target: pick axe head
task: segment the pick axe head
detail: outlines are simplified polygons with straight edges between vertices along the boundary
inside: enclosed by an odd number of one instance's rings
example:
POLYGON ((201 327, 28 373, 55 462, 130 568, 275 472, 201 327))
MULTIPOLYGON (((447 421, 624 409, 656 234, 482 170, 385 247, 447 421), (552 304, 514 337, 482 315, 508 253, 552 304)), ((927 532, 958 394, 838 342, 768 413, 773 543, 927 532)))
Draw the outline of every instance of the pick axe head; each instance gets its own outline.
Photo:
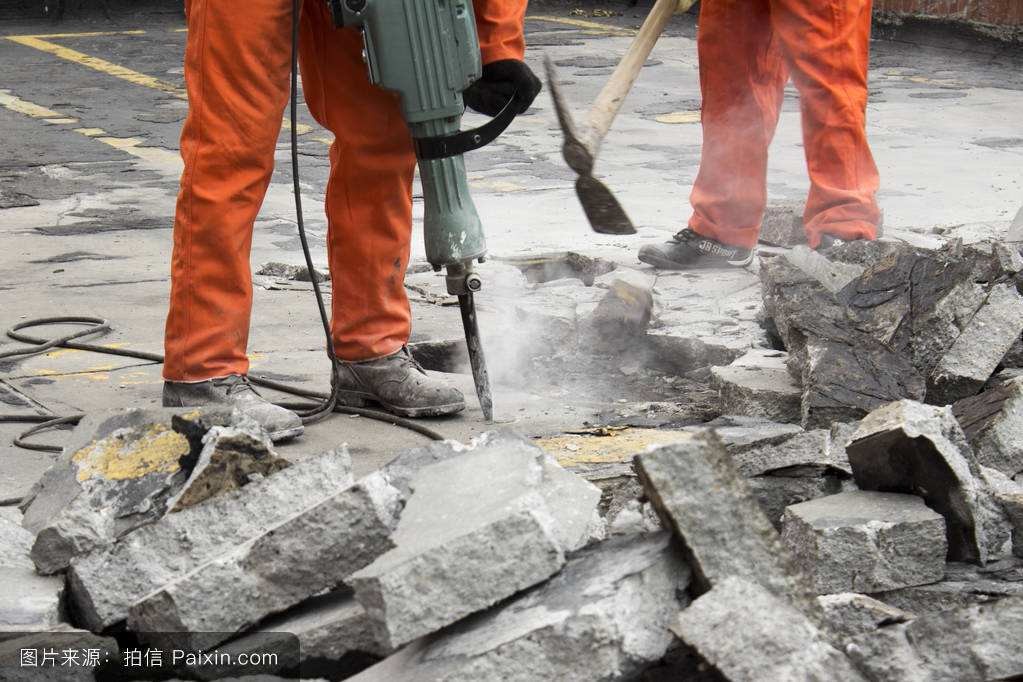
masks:
POLYGON ((607 186, 592 175, 595 158, 594 150, 577 128, 560 86, 554 65, 549 55, 545 55, 545 67, 549 89, 564 139, 562 150, 566 163, 578 175, 575 185, 577 196, 592 229, 597 233, 622 235, 635 234, 636 230, 621 205, 607 186))

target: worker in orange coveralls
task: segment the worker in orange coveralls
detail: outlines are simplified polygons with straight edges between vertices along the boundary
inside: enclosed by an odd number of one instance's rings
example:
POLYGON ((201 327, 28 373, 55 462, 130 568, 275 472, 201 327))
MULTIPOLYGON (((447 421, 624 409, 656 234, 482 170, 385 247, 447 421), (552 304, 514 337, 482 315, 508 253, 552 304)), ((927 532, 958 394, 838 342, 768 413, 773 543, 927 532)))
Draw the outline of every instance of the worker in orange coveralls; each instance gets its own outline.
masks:
POLYGON ((749 264, 753 258, 766 203, 767 152, 778 121, 785 84, 791 74, 800 96, 804 147, 811 185, 803 219, 810 248, 826 247, 836 240, 876 239, 881 217, 874 197, 880 180, 864 131, 872 0, 707 0, 702 3, 697 34, 702 104, 703 146, 699 171, 690 198, 694 210, 687 226, 666 244, 641 248, 639 260, 664 269, 682 269, 749 264))
MULTIPOLYGON (((298 416, 261 398, 247 381, 247 346, 252 298, 249 258, 253 224, 272 176, 277 139, 290 90, 292 0, 251 0, 242 4, 220 0, 186 0, 188 30, 184 69, 190 107, 180 140, 184 165, 175 217, 170 307, 166 325, 163 404, 167 406, 233 405, 258 420, 276 441, 301 434, 302 424, 298 416)), ((369 84, 359 31, 335 28, 324 0, 304 0, 300 22, 300 65, 305 102, 317 121, 336 135, 330 150, 331 170, 326 192, 327 242, 332 288, 332 338, 339 365, 340 402, 354 406, 372 401, 401 416, 434 416, 464 409, 462 393, 427 375, 407 351, 411 317, 403 281, 410 253, 414 151, 397 95, 369 84)), ((542 86, 524 62, 523 21, 527 0, 477 0, 475 10, 484 67, 482 77, 463 95, 468 106, 492 116, 518 91, 527 107, 542 86)))

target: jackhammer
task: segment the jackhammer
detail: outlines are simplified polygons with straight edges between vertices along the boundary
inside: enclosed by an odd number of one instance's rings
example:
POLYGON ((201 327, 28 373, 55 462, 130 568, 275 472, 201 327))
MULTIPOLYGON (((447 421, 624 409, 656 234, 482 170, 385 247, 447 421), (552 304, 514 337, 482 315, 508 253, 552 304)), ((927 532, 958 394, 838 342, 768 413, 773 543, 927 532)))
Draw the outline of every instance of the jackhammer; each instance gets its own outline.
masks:
POLYGON ((493 417, 491 390, 474 306, 474 294, 480 291, 484 283, 474 268, 474 261, 485 262, 486 246, 481 222, 471 197, 462 154, 490 143, 508 126, 518 111, 519 103, 514 96, 499 114, 481 127, 461 132, 460 125, 464 107, 462 93, 483 73, 471 0, 327 0, 335 25, 360 28, 364 39, 364 55, 371 83, 399 94, 404 117, 409 126, 418 162, 424 199, 424 234, 427 259, 436 272, 446 268, 446 290, 458 298, 475 387, 484 416, 490 422, 493 417))

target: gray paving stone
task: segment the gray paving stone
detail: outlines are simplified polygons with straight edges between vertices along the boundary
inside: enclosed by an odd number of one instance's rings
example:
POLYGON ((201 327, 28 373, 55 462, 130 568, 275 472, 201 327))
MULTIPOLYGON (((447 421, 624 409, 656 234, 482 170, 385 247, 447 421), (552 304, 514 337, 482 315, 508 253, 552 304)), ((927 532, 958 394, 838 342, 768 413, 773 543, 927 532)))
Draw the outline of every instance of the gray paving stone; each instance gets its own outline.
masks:
POLYGON ((396 547, 351 577, 356 596, 374 622, 378 640, 386 647, 397 647, 490 606, 549 577, 564 565, 564 553, 582 546, 589 540, 600 494, 598 488, 559 467, 546 453, 519 437, 500 435, 464 454, 423 468, 411 479, 412 492, 394 536, 396 547))
POLYGON ((719 391, 722 414, 758 417, 785 423, 799 423, 801 416, 801 389, 791 376, 786 366, 786 353, 761 349, 752 349, 727 366, 711 368, 712 384, 719 391))
POLYGON ((944 576, 946 547, 944 520, 940 515, 928 509, 921 498, 910 495, 864 491, 852 491, 796 504, 785 509, 781 537, 820 594, 843 592, 873 592, 936 582, 944 576))
POLYGON ((1023 331, 1023 300, 1013 283, 993 285, 982 306, 974 315, 931 373, 928 380, 928 401, 946 404, 978 393, 1023 331))
POLYGON ((558 575, 508 602, 467 619, 442 632, 416 641, 354 678, 352 682, 476 682, 480 680, 594 682, 628 679, 663 657, 672 639, 668 629, 682 604, 678 601, 688 582, 688 569, 665 533, 619 537, 587 548, 572 558, 558 575))
POLYGON ((947 563, 943 580, 929 585, 916 586, 872 594, 875 598, 894 607, 917 614, 934 613, 993 601, 1010 596, 1023 596, 1023 559, 1009 557, 989 564, 984 567, 962 563, 947 563))
POLYGON ((65 583, 63 576, 41 576, 36 573, 29 554, 33 538, 31 533, 10 519, 0 517, 0 583, 3 587, 0 591, 0 640, 5 638, 3 633, 46 630, 64 620, 64 609, 63 602, 65 583))
POLYGON ((949 560, 984 563, 990 556, 997 556, 1005 539, 998 536, 1005 521, 986 486, 978 479, 980 472, 965 436, 950 409, 903 400, 889 404, 874 411, 861 422, 847 450, 857 486, 862 489, 909 493, 922 497, 929 507, 945 517, 949 560))
POLYGON ((711 433, 699 433, 686 440, 637 455, 635 467, 650 501, 657 510, 665 526, 672 529, 683 542, 689 555, 697 591, 705 591, 731 575, 761 583, 772 593, 794 602, 798 608, 813 612, 809 585, 758 504, 748 485, 738 472, 719 439, 711 433))
POLYGON ((1023 379, 1015 379, 1003 383, 982 393, 956 402, 952 407, 954 413, 970 443, 977 461, 982 465, 994 468, 1011 478, 1023 471, 1023 379))
POLYGON ((966 682, 1015 679, 1023 674, 1023 647, 1018 646, 1023 639, 1023 598, 1016 597, 985 604, 921 616, 906 623, 893 625, 853 639, 846 648, 849 656, 869 679, 881 682, 892 680, 966 682))
POLYGON ((732 682, 789 681, 858 681, 863 679, 842 653, 831 645, 822 631, 801 611, 784 598, 770 592, 758 583, 734 575, 717 582, 710 591, 699 597, 679 614, 677 622, 672 629, 681 639, 695 648, 732 682))
POLYGON ((311 457, 241 489, 216 496, 202 504, 163 517, 155 523, 136 530, 114 545, 75 560, 69 573, 70 593, 77 612, 87 626, 95 631, 103 630, 126 618, 130 606, 147 595, 230 549, 265 532, 293 514, 298 504, 313 504, 352 484, 351 461, 347 451, 335 451, 316 457, 311 457))
POLYGON ((839 593, 819 596, 816 600, 822 609, 825 622, 832 636, 845 640, 867 633, 874 632, 880 627, 911 620, 915 615, 891 606, 867 595, 855 593, 839 593))
POLYGON ((267 616, 285 610, 339 584, 394 546, 391 538, 403 500, 399 491, 388 483, 381 472, 374 472, 322 501, 294 513, 259 536, 221 554, 144 597, 129 609, 128 625, 146 644, 204 651, 226 640, 234 633, 248 629, 267 616))

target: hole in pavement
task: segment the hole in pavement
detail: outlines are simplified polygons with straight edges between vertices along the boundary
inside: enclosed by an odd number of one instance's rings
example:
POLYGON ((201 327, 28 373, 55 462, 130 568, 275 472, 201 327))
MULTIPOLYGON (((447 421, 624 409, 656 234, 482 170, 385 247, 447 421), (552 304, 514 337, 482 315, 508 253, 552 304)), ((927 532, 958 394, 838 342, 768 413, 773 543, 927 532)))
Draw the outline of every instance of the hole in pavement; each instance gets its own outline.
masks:
POLYGON ((494 259, 514 266, 520 269, 530 283, 543 283, 561 279, 572 278, 578 279, 588 286, 592 286, 595 278, 616 269, 616 264, 606 259, 590 257, 574 252, 558 252, 529 257, 496 258, 494 259))

